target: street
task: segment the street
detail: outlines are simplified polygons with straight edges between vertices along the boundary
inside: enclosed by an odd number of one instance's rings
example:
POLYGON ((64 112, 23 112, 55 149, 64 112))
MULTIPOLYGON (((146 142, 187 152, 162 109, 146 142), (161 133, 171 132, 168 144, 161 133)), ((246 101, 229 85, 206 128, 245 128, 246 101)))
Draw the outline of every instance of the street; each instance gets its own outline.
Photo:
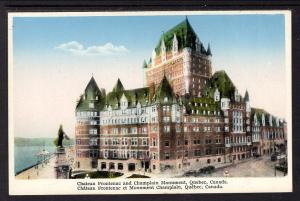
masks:
MULTIPOLYGON (((211 177, 224 177, 224 172, 228 170, 228 177, 273 177, 275 176, 275 172, 274 167, 276 163, 277 162, 272 162, 270 161, 270 157, 262 157, 256 159, 252 158, 251 160, 244 161, 225 168, 221 168, 216 170, 216 171, 211 174, 204 175, 204 176, 211 177)), ((276 170, 276 176, 284 176, 283 172, 276 170)))

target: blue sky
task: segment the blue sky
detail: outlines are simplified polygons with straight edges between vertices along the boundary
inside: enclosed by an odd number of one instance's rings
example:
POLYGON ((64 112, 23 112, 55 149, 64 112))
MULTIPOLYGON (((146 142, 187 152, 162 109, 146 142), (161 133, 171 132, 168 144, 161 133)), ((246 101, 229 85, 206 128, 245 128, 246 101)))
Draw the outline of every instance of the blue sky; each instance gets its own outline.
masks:
MULTIPOLYGON (((156 45, 162 32, 171 28, 185 19, 185 15, 181 16, 147 16, 63 17, 15 17, 13 21, 14 75, 14 99, 16 136, 22 136, 25 130, 27 136, 50 136, 57 130, 60 123, 64 124, 68 132, 73 135, 75 122, 74 111, 76 100, 83 91, 93 73, 99 87, 104 87, 109 92, 119 76, 126 88, 140 87, 143 85, 142 66, 143 60, 150 58, 152 50, 156 45), (45 116, 54 118, 45 125, 42 123, 45 116), (31 120, 25 117, 34 111, 35 115, 31 120), (44 126, 33 126, 40 124, 44 126)), ((212 15, 188 16, 190 23, 204 45, 211 44, 212 53, 213 71, 224 69, 234 82, 242 95, 248 89, 253 106, 262 107, 281 117, 286 117, 285 104, 285 53, 284 16, 279 14, 275 15, 212 15)))

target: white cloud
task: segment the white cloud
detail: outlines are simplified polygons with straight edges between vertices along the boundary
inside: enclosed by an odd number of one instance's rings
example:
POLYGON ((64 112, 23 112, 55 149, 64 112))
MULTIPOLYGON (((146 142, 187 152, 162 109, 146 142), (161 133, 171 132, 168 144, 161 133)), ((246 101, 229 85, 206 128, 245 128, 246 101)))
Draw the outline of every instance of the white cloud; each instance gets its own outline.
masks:
POLYGON ((69 42, 58 45, 55 49, 58 49, 73 53, 73 54, 80 55, 116 55, 126 53, 130 51, 125 47, 124 45, 116 46, 109 42, 101 46, 102 45, 96 46, 97 45, 86 47, 80 43, 76 41, 71 41, 69 42))

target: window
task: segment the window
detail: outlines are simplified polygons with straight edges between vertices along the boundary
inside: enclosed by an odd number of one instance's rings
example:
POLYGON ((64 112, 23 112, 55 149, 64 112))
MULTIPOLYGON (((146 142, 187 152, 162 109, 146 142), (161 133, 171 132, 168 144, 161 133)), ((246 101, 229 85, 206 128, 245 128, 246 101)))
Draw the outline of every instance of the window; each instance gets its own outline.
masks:
POLYGON ((165 141, 164 143, 165 147, 169 147, 169 141, 165 141))
POLYGON ((143 138, 142 141, 142 145, 144 145, 144 146, 148 145, 148 141, 147 138, 143 138))
POLYGON ((113 150, 113 158, 117 158, 117 151, 115 150, 113 150))
POLYGON ((106 138, 104 140, 104 145, 108 145, 109 144, 109 140, 110 139, 106 138))
POLYGON ((89 129, 89 134, 93 135, 97 134, 97 129, 89 129))
POLYGON ((108 158, 109 154, 108 150, 104 150, 104 158, 108 158))
POLYGON ((164 113, 169 112, 170 108, 169 106, 163 106, 163 111, 164 113))
POLYGON ((132 135, 133 134, 137 134, 137 128, 136 127, 132 127, 131 130, 132 135))
POLYGON ((180 125, 176 125, 176 132, 181 132, 181 130, 180 125))
POLYGON ((205 153, 207 154, 205 155, 211 155, 212 152, 211 149, 206 149, 205 153))
POLYGON ((79 139, 77 139, 76 142, 77 145, 80 145, 81 144, 81 140, 79 139))
POLYGON ((137 145, 137 138, 132 138, 131 141, 131 145, 137 145))
POLYGON ((122 128, 121 130, 122 134, 127 134, 128 132, 128 128, 122 128))
POLYGON ((170 117, 163 117, 163 122, 166 123, 170 122, 170 117))
POLYGON ((89 108, 94 108, 94 103, 89 103, 89 108))
POLYGON ((152 112, 156 112, 156 107, 154 105, 152 108, 152 112))
POLYGON ((145 133, 143 134, 147 133, 147 127, 142 127, 142 133, 145 133))
POLYGON ((165 158, 166 160, 170 159, 170 153, 168 152, 165 153, 165 158))
POLYGON ((221 142, 221 140, 220 135, 217 135, 216 138, 216 144, 220 144, 221 142))
POLYGON ((205 144, 211 144, 211 139, 208 135, 207 137, 206 135, 205 144))
POLYGON ((152 138, 152 146, 156 146, 156 138, 152 138))
POLYGON ((189 129, 185 126, 184 128, 184 132, 187 132, 188 130, 189 129))
POLYGON ((223 148, 219 147, 216 149, 216 154, 219 155, 223 153, 223 148))
POLYGON ((117 138, 113 138, 113 145, 118 145, 118 139, 117 138))
POLYGON ((77 150, 76 152, 76 156, 79 157, 81 157, 81 151, 77 150))
POLYGON ((201 156, 201 150, 194 150, 194 156, 201 156))
POLYGON ((90 153, 89 154, 91 158, 95 158, 98 157, 98 150, 90 150, 90 153))
POLYGON ((170 126, 164 126, 164 132, 170 132, 170 126))
POLYGON ((201 140, 200 142, 200 139, 194 139, 193 142, 195 144, 200 144, 201 140))
POLYGON ((89 141, 89 145, 94 146, 96 146, 98 143, 97 138, 91 138, 89 141))
POLYGON ((185 140, 185 145, 188 145, 188 140, 185 140))
POLYGON ((97 121, 90 121, 90 125, 97 125, 97 121))
POLYGON ((118 128, 113 128, 113 134, 118 134, 118 128))
POLYGON ((127 145, 128 144, 127 139, 128 138, 122 138, 122 145, 127 145))

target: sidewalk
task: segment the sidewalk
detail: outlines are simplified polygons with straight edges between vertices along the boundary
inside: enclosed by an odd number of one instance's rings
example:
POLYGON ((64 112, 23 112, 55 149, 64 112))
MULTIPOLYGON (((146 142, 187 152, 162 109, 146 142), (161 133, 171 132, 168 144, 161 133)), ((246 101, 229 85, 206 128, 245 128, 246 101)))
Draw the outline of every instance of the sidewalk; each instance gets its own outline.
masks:
POLYGON ((39 164, 27 170, 26 170, 15 176, 16 179, 55 179, 56 177, 54 166, 55 166, 55 157, 51 157, 53 158, 50 158, 48 163, 46 165, 45 163, 39 164))

